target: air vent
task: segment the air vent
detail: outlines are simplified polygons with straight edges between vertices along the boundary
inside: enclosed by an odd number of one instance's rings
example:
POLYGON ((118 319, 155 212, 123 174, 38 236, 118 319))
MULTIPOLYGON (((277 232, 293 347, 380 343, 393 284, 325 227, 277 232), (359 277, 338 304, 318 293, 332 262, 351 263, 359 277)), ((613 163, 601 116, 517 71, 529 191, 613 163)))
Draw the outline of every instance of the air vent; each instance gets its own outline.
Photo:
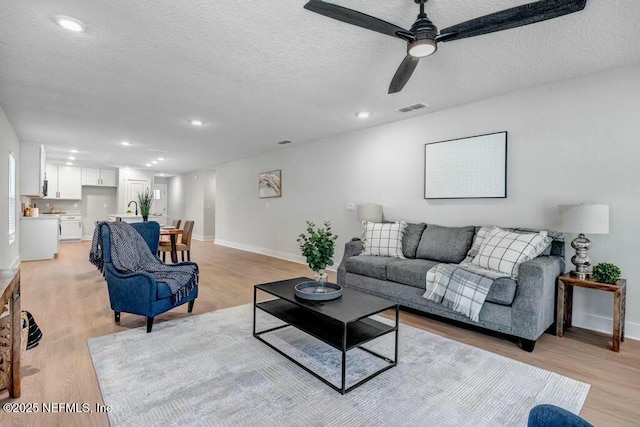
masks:
POLYGON ((278 142, 279 145, 284 145, 292 143, 292 141, 290 140, 283 140, 278 142))
POLYGON ((400 112, 405 113, 420 109, 427 107, 428 107, 428 104, 422 103, 418 103, 404 107, 398 108, 396 111, 400 112))

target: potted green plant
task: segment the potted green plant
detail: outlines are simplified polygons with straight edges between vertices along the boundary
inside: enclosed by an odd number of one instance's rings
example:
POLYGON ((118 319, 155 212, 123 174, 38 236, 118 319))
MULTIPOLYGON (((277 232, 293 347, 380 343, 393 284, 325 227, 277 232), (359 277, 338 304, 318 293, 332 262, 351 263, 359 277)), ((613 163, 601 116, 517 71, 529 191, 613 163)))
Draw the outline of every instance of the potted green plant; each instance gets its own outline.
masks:
POLYGON ((152 191, 147 187, 143 193, 138 193, 138 200, 140 211, 144 221, 148 221, 148 218, 153 201, 153 195, 152 191))
POLYGON ((611 263, 601 262, 594 266, 592 270, 592 275, 596 282, 614 284, 620 279, 621 272, 620 268, 615 265, 611 263))
POLYGON ((306 260, 310 268, 314 271, 315 281, 319 283, 318 288, 323 288, 327 279, 326 268, 334 264, 332 258, 334 254, 335 243, 338 237, 332 233, 329 221, 324 221, 324 228, 317 227, 313 222, 307 220, 307 234, 301 233, 297 239, 302 255, 306 257, 306 260))

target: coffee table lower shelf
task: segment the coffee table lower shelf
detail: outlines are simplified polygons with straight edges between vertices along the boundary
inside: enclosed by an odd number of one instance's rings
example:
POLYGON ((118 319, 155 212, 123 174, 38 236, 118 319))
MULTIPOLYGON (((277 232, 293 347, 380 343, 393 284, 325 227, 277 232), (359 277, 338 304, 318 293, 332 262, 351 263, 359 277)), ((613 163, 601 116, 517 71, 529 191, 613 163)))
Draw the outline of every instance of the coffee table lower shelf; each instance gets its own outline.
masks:
MULTIPOLYGON (((344 323, 327 317, 285 300, 279 299, 257 302, 254 295, 253 330, 253 336, 340 393, 345 394, 387 370, 397 365, 398 351, 398 332, 399 310, 397 304, 395 308, 395 325, 389 325, 367 317, 352 322, 344 323), (341 351, 342 355, 341 385, 337 386, 299 362, 260 336, 287 327, 294 327, 341 351), (387 365, 346 388, 346 353, 355 348, 359 348, 385 361, 387 365), (394 360, 386 357, 362 346, 363 344, 395 331, 394 360), (256 312, 257 308, 285 322, 285 324, 258 332, 256 330, 256 312)), ((371 313, 371 316, 379 313, 371 313)))

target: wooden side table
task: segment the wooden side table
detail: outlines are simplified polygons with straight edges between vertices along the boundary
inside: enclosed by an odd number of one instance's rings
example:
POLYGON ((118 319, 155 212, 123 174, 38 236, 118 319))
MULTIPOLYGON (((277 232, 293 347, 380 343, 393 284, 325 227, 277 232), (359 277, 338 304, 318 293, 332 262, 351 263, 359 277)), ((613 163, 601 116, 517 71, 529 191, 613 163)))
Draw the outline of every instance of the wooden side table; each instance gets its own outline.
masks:
POLYGON ((13 269, 9 270, 0 270, 0 308, 9 303, 11 339, 8 355, 10 359, 10 374, 7 379, 8 383, 6 385, 9 392, 9 396, 13 398, 19 398, 21 393, 21 373, 20 369, 21 363, 21 326, 20 287, 20 270, 13 269))
POLYGON ((595 289, 614 293, 613 337, 612 344, 612 350, 616 352, 620 352, 620 342, 624 342, 625 319, 626 297, 626 279, 621 279, 615 284, 602 283, 590 280, 582 280, 567 274, 559 277, 558 282, 557 314, 556 323, 556 336, 563 337, 564 328, 572 327, 572 310, 573 288, 577 286, 579 287, 595 289))

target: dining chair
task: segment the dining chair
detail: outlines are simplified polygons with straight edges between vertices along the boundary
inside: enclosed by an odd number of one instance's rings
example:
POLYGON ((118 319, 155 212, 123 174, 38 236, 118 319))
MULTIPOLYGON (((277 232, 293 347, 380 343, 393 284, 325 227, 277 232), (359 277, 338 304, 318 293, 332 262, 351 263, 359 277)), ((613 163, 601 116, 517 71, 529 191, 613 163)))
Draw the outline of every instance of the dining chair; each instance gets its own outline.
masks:
MULTIPOLYGON (((185 261, 185 251, 187 254, 187 260, 190 261, 190 248, 194 223, 194 221, 188 220, 184 224, 184 229, 182 234, 181 241, 176 243, 176 248, 181 254, 182 263, 185 261)), ((162 252, 162 258, 164 262, 166 256, 166 252, 171 252, 171 247, 170 243, 166 244, 159 245, 159 251, 162 252)))
MULTIPOLYGON (((169 251, 170 251, 170 247, 171 245, 169 236, 160 236, 159 246, 158 250, 157 255, 160 256, 162 252, 161 247, 165 245, 169 247, 169 251)), ((174 219, 171 224, 175 229, 179 229, 181 224, 181 219, 174 219)), ((165 262, 164 256, 164 252, 163 255, 163 262, 165 262)))

